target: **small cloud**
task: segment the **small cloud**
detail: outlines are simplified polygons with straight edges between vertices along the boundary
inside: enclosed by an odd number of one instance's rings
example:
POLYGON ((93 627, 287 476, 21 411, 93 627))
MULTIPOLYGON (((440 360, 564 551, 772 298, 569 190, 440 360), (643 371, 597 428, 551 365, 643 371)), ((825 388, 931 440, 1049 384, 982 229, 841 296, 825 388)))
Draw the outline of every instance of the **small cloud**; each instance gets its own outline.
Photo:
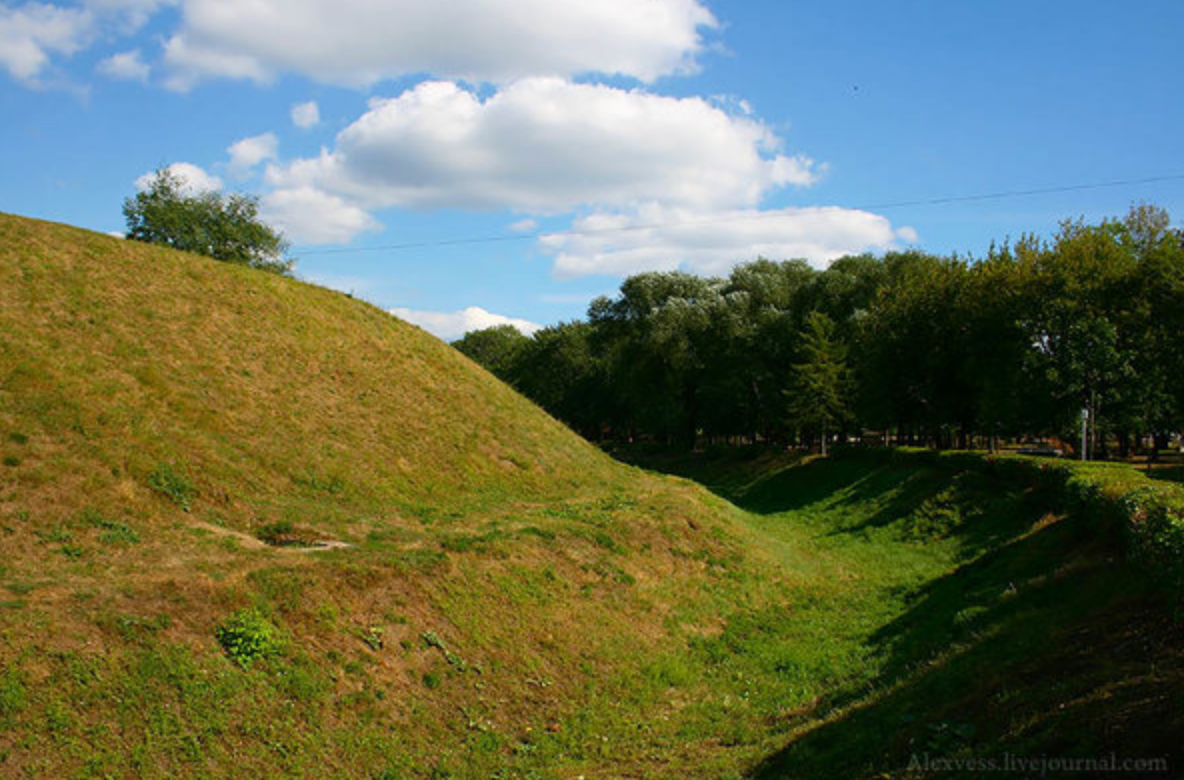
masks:
POLYGON ((453 341, 472 331, 503 325, 511 325, 528 337, 540 329, 541 325, 522 319, 495 314, 474 305, 461 310, 452 312, 442 312, 415 310, 404 308, 391 308, 390 313, 420 327, 445 341, 453 341))
POLYGON ((894 227, 887 218, 869 212, 835 207, 809 207, 762 210, 748 209, 702 212, 650 204, 630 212, 595 212, 575 220, 570 231, 541 235, 538 245, 543 252, 554 257, 554 274, 561 279, 603 274, 623 277, 645 271, 681 269, 708 275, 725 275, 734 265, 761 257, 776 259, 804 259, 820 269, 842 255, 891 250, 917 234, 910 226, 894 227))
POLYGON ((258 135, 241 139, 230 146, 227 150, 230 156, 230 170, 233 175, 239 178, 247 177, 256 166, 265 161, 276 159, 278 147, 278 139, 274 133, 265 133, 258 135))
POLYGON ((380 230, 381 226, 369 213, 338 196, 326 193, 310 187, 282 189, 263 196, 261 214, 268 223, 278 226, 289 239, 305 244, 324 244, 347 243, 361 233, 380 230))
POLYGON ((320 121, 319 105, 314 101, 310 101, 302 103, 295 104, 291 107, 290 114, 292 123, 297 127, 302 129, 306 129, 316 126, 320 121))
POLYGON ((129 51, 115 54, 101 61, 97 67, 98 72, 112 79, 147 82, 150 72, 150 66, 141 59, 141 53, 137 48, 129 51))
POLYGON ((522 233, 527 233, 536 231, 540 224, 535 220, 530 218, 526 218, 510 224, 508 228, 511 232, 522 233))
MULTIPOLYGON (((208 173, 199 166, 186 162, 178 162, 167 166, 167 170, 181 181, 183 194, 190 196, 199 195, 208 192, 215 192, 222 189, 223 183, 219 178, 208 173)), ((148 190, 156 176, 156 172, 148 172, 137 178, 134 185, 138 191, 143 192, 148 190)))

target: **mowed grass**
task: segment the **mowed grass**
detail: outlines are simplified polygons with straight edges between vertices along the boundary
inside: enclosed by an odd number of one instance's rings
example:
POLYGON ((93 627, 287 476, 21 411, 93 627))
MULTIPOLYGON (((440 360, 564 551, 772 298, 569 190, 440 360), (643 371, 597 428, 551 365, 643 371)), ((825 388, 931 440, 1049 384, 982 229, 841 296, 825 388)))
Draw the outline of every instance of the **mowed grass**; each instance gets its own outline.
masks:
POLYGON ((1167 704, 1179 690, 1178 635, 1138 576, 1116 562, 1114 548, 1036 493, 977 473, 845 459, 680 458, 657 464, 709 487, 615 463, 440 342, 368 305, 314 286, 46 223, 0 216, 0 685, 0 775, 18 777, 346 777, 381 778, 858 777, 898 771, 918 744, 943 751, 1120 743, 1138 732, 1149 751, 1178 723, 1167 704))

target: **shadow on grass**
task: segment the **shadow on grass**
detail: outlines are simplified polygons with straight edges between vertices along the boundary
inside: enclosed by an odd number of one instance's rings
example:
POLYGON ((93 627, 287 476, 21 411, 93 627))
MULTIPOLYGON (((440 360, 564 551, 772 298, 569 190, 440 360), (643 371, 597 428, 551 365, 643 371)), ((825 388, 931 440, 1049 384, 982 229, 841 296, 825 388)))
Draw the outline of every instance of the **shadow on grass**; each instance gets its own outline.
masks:
MULTIPOLYGON (((1184 777, 1184 626, 1171 620, 1170 610, 1139 572, 1120 561, 1113 539, 1077 519, 1053 514, 1051 496, 1000 481, 995 475, 840 459, 821 461, 757 453, 749 456, 678 458, 645 466, 692 478, 746 510, 765 515, 802 510, 826 512, 831 535, 872 533, 936 535, 957 540, 963 565, 912 593, 907 610, 869 635, 866 646, 883 659, 876 678, 866 690, 830 697, 818 709, 785 722, 789 743, 753 768, 752 780, 780 778, 995 777, 998 769, 955 767, 950 760, 1067 759, 1166 759, 1167 770, 1152 764, 1114 774, 1126 777, 1184 777)), ((1107 771, 1058 772, 1029 767, 1006 773, 1016 777, 1101 776, 1107 771)))
MULTIPOLYGON (((997 769, 953 769, 940 761, 1045 757, 1079 759, 1144 758, 1165 759, 1170 770, 1121 773, 1128 777, 1177 777, 1184 768, 1184 707, 1184 626, 1169 619, 1170 609, 1142 574, 1120 560, 1112 537, 1075 519, 1046 515, 1034 527, 1030 521, 1043 510, 1038 499, 1019 497, 1014 518, 1006 520, 1007 500, 964 530, 963 544, 983 551, 952 572, 920 589, 906 612, 877 630, 867 641, 885 659, 871 694, 846 709, 832 709, 821 726, 801 721, 802 732, 787 747, 763 761, 749 776, 759 780, 778 778, 998 776, 997 769), (994 540, 975 530, 976 525, 998 526, 994 540)), ((1017 776, 1100 776, 1092 772, 1046 773, 1030 769, 1011 772, 1017 776)))
POLYGON ((1048 497, 983 472, 961 472, 913 463, 898 464, 881 462, 853 454, 825 459, 807 455, 762 449, 699 453, 625 453, 635 465, 691 479, 744 510, 764 516, 807 510, 826 512, 832 535, 863 533, 897 524, 899 534, 913 541, 951 536, 957 539, 965 557, 977 554, 1022 533, 1048 511, 1048 497))
POLYGON ((1152 469, 1144 472, 1149 477, 1156 480, 1180 483, 1184 483, 1184 466, 1175 466, 1166 468, 1152 469))
POLYGON ((693 480, 719 496, 750 512, 766 515, 798 510, 833 499, 837 494, 847 492, 846 503, 852 503, 893 490, 917 472, 915 467, 879 470, 856 458, 824 459, 804 453, 763 448, 744 448, 691 453, 650 450, 642 448, 619 448, 612 453, 614 457, 636 466, 693 480))
MULTIPOLYGON (((1047 539, 1027 542, 987 568, 1017 566, 1016 574, 1033 574, 1012 594, 960 624, 950 594, 995 580, 1004 570, 955 573, 877 638, 894 653, 878 693, 797 736, 782 750, 760 763, 748 776, 757 780, 780 778, 998 776, 985 768, 954 770, 936 763, 953 759, 1006 761, 1005 757, 1103 759, 1112 753, 1121 758, 1166 759, 1169 771, 1124 772, 1127 777, 1177 777, 1184 766, 1184 710, 1177 705, 1184 693, 1184 633, 1135 573, 1103 559, 1075 563, 1045 577, 1022 559, 1063 538, 1046 530, 1047 539)), ((1042 776, 1040 771, 1017 771, 1012 776, 1042 776)), ((1096 773, 1077 771, 1072 776, 1100 776, 1096 773)))

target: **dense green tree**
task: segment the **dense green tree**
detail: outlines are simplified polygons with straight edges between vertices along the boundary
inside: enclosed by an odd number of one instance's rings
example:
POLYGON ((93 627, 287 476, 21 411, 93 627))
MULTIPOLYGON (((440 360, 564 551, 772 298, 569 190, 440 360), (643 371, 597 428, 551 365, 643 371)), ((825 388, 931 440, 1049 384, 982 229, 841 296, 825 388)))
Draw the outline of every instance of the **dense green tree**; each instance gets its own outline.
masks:
POLYGON ((822 455, 826 455, 829 435, 850 419, 849 399, 850 383, 846 348, 836 337, 835 323, 825 314, 815 311, 808 314, 800 339, 801 361, 793 365, 791 388, 789 392, 791 413, 797 424, 818 431, 822 455))
POLYGON ((992 247, 984 258, 939 257, 916 251, 845 257, 818 271, 802 260, 778 262, 763 259, 736 266, 725 280, 677 272, 643 273, 624 280, 617 296, 597 298, 589 308, 587 321, 543 330, 528 340, 513 334, 472 334, 458 345, 585 435, 649 439, 668 444, 736 440, 791 441, 795 436, 853 430, 896 432, 896 441, 966 447, 976 440, 994 446, 999 437, 1054 436, 1076 443, 1081 409, 1088 408, 1096 447, 1115 440, 1125 450, 1154 434, 1162 447, 1167 433, 1184 430, 1184 362, 1184 240, 1163 210, 1140 204, 1123 218, 1092 225, 1069 221, 1048 241, 1030 235, 992 247))
POLYGON ((461 339, 452 343, 453 347, 506 382, 514 383, 515 364, 522 351, 531 341, 512 325, 500 325, 466 333, 461 339))
POLYGON ((594 355, 590 339, 591 326, 584 322, 571 322, 541 329, 516 352, 511 373, 513 383, 528 397, 588 439, 599 439, 612 413, 613 395, 606 386, 602 362, 594 355))
POLYGON ((124 201, 123 210, 127 227, 126 238, 205 255, 219 260, 287 275, 295 262, 285 257, 288 246, 281 233, 262 222, 258 214, 258 201, 254 197, 238 193, 226 195, 216 192, 187 194, 183 181, 167 168, 157 170, 146 188, 124 201))

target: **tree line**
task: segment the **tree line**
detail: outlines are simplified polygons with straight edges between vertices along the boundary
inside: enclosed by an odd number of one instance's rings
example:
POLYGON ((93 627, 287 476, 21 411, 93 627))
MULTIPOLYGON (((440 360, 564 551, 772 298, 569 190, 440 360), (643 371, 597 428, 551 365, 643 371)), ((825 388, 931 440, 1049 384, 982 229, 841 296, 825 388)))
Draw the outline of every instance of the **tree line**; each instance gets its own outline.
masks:
POLYGON ((589 439, 644 439, 685 447, 707 442, 759 441, 809 444, 856 436, 942 447, 994 446, 1002 438, 1055 437, 1079 447, 1083 416, 1087 419, 1088 448, 1103 456, 1114 446, 1124 455, 1149 436, 1165 447, 1168 434, 1184 430, 1184 240, 1162 208, 1139 204, 1124 217, 1093 224, 1068 220, 1050 240, 1031 235, 993 245, 985 257, 937 256, 914 250, 843 257, 819 271, 800 259, 778 262, 762 259, 735 267, 726 278, 663 271, 627 277, 615 296, 595 299, 585 319, 541 329, 529 338, 508 326, 469 332, 455 346, 589 439))

